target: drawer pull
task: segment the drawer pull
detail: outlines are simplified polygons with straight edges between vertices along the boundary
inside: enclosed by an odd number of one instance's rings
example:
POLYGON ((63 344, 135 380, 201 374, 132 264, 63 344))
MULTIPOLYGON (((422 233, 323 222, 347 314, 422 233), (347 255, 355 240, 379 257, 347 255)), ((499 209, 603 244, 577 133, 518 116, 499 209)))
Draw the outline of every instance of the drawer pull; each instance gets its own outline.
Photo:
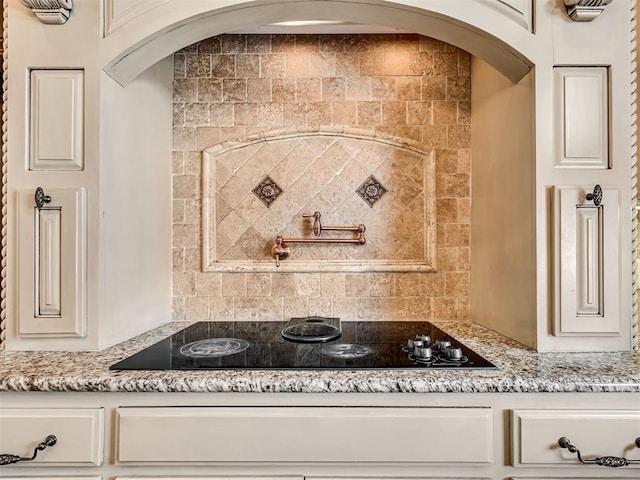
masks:
MULTIPOLYGON (((571 444, 570 440, 566 437, 561 437, 558 441, 558 445, 562 448, 566 448, 572 453, 576 453, 578 460, 584 464, 593 464, 601 466, 614 468, 627 466, 634 463, 640 463, 640 460, 630 460, 623 457, 609 456, 598 457, 593 459, 583 459, 578 448, 571 444)), ((637 437, 634 442, 637 447, 640 448, 640 437, 637 437)))
POLYGON ((45 438, 46 439, 35 447, 32 457, 28 458, 10 454, 0 454, 0 465, 8 465, 17 463, 23 461, 33 461, 37 456, 38 452, 43 450, 48 447, 54 446, 57 442, 57 438, 53 435, 50 435, 45 438))

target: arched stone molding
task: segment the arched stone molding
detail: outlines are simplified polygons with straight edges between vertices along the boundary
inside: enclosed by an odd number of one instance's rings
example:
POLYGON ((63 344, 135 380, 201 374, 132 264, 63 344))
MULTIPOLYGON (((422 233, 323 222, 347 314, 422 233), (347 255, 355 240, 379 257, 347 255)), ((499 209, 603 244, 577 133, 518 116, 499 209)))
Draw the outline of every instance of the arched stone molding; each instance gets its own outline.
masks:
POLYGON ((275 272, 275 262, 269 253, 276 235, 303 237, 303 218, 299 215, 310 200, 314 206, 310 212, 319 205, 330 209, 327 223, 338 214, 345 216, 336 223, 367 223, 367 244, 356 252, 349 247, 324 248, 310 256, 305 255, 315 246, 294 245, 295 253, 277 269, 281 272, 436 272, 437 242, 436 227, 436 190, 435 151, 410 139, 390 136, 371 130, 348 127, 320 128, 293 128, 265 132, 212 145, 202 152, 202 272, 275 272), (357 197, 356 186, 374 174, 392 187, 386 194, 387 198, 373 215, 372 205, 357 197), (275 209, 263 206, 250 191, 262 178, 273 177, 282 187, 281 196, 274 203, 275 209), (308 179, 311 174, 322 176, 323 182, 315 188, 310 188, 308 179), (243 258, 243 249, 236 246, 245 246, 254 253, 243 258), (222 253, 224 249, 240 257, 230 258, 222 253), (284 179, 288 182, 286 186, 279 181, 284 179), (393 224, 394 219, 398 221, 397 229, 393 224))
POLYGON ((466 0, 462 9, 458 2, 403 0, 390 1, 374 0, 228 0, 225 7, 210 9, 206 2, 185 2, 171 0, 163 2, 119 28, 106 38, 114 47, 114 51, 119 51, 105 67, 105 71, 121 85, 125 85, 150 66, 181 48, 211 36, 273 23, 296 20, 332 20, 390 27, 422 34, 454 45, 484 60, 516 83, 530 71, 534 63, 527 51, 533 36, 504 9, 505 5, 497 0, 466 0))

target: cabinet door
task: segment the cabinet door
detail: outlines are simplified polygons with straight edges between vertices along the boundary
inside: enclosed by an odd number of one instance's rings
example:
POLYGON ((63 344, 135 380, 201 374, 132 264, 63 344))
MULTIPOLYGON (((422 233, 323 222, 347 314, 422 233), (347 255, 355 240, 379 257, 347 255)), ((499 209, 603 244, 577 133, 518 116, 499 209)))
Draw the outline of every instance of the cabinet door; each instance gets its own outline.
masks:
POLYGON ((619 190, 602 188, 602 201, 597 205, 586 197, 594 190, 593 186, 589 188, 575 187, 554 187, 554 249, 555 277, 554 300, 554 335, 589 335, 618 334, 620 329, 619 306, 620 302, 619 293, 620 256, 619 237, 619 190))
POLYGON ((84 188, 74 189, 48 189, 44 191, 51 200, 38 209, 35 204, 34 191, 19 192, 18 203, 19 207, 18 258, 18 335, 41 336, 62 336, 85 337, 86 323, 86 193, 84 188))

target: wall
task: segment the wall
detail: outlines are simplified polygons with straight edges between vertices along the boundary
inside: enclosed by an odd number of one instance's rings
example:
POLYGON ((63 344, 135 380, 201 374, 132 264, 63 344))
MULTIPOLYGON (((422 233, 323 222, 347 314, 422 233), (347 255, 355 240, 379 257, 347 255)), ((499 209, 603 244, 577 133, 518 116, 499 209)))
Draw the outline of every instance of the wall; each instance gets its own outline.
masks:
MULTIPOLYGON (((415 35, 357 35, 339 36, 295 35, 226 35, 209 38, 174 54, 173 251, 173 315, 175 320, 197 320, 222 318, 275 320, 303 315, 333 315, 348 319, 467 318, 469 305, 470 125, 470 54, 442 42, 415 35), (201 150, 226 141, 270 130, 297 128, 351 127, 412 142, 433 150, 436 158, 437 272, 285 273, 272 268, 272 273, 215 273, 201 271, 201 150)), ((405 207, 399 204, 387 214, 398 216, 405 207)), ((308 203, 303 191, 298 199, 300 204, 308 203)), ((393 233, 377 231, 378 236, 393 233)))

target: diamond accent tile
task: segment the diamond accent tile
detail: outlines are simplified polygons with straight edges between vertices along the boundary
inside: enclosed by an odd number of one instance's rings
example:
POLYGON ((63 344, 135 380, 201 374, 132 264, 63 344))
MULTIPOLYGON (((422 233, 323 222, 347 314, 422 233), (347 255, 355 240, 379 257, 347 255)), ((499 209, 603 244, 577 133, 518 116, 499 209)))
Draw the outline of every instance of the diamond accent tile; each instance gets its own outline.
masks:
POLYGON ((276 200, 283 191, 269 176, 265 176, 264 178, 252 191, 265 205, 268 209, 270 207, 272 202, 276 200))
POLYGON ((372 208, 375 203, 388 191, 375 177, 371 175, 360 185, 356 191, 357 194, 372 208))

